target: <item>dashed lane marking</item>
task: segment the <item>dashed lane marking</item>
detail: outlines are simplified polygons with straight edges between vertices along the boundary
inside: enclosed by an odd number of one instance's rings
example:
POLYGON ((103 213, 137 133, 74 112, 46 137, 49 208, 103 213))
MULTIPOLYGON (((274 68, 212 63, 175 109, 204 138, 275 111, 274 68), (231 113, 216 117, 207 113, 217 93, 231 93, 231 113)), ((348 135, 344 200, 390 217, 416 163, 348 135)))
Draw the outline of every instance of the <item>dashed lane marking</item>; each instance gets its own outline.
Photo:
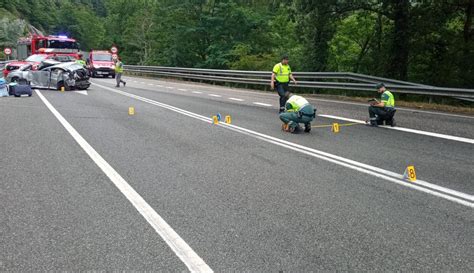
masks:
POLYGON ((270 104, 258 102, 253 102, 253 104, 263 106, 270 107, 273 105, 270 104))
MULTIPOLYGON (((219 123, 216 125, 233 131, 259 139, 263 141, 317 158, 369 175, 406 187, 448 200, 474 209, 474 196, 417 179, 417 183, 408 183, 403 179, 403 175, 374 166, 339 156, 278 138, 274 137, 245 128, 231 124, 223 123, 219 123)), ((180 114, 209 123, 214 121, 210 118, 176 107, 133 94, 97 84, 95 85, 111 92, 132 98, 150 104, 173 111, 180 114)))

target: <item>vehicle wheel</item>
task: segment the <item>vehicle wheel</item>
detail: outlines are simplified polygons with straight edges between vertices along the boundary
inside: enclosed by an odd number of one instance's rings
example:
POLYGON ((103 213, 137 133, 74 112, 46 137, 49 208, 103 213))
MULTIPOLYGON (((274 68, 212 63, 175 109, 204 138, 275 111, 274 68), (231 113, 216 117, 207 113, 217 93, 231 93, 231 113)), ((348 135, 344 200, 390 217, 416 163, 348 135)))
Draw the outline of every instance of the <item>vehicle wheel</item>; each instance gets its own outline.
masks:
POLYGON ((33 95, 31 94, 27 95, 30 97, 33 95))
POLYGON ((20 97, 20 95, 13 95, 16 97, 20 97))
POLYGON ((16 82, 20 79, 17 77, 13 77, 11 80, 12 84, 14 82, 16 82))
POLYGON ((62 86, 63 87, 64 85, 65 91, 70 91, 71 89, 69 86, 64 84, 64 82, 59 82, 57 87, 57 91, 58 89, 60 92, 62 86))

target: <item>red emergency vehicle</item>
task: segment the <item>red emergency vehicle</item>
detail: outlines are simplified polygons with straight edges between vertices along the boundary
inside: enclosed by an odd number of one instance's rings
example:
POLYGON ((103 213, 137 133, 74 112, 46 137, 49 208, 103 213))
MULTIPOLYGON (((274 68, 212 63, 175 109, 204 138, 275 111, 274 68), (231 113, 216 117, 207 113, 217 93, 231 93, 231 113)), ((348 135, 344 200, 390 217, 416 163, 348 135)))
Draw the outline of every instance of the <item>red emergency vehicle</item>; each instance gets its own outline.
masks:
POLYGON ((69 55, 75 57, 77 60, 79 57, 79 45, 75 39, 69 38, 65 36, 45 36, 34 35, 24 38, 19 38, 17 45, 17 58, 21 60, 25 59, 29 56, 35 54, 56 54, 69 55))
POLYGON ((87 61, 87 67, 91 76, 94 77, 100 76, 105 77, 112 76, 110 77, 115 78, 115 67, 112 53, 108 51, 104 50, 92 50, 89 54, 87 61))

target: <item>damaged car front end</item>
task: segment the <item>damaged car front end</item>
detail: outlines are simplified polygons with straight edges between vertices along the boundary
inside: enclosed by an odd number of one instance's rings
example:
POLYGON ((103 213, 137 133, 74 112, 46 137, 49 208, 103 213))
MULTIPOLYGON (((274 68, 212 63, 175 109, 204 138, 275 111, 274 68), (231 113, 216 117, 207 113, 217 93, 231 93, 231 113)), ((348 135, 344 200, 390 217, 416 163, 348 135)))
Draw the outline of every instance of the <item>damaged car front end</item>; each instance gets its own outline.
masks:
POLYGON ((64 87, 65 90, 75 90, 73 89, 84 90, 90 87, 89 77, 86 69, 82 65, 72 62, 61 63, 53 61, 43 61, 37 70, 32 70, 30 66, 10 73, 7 78, 7 82, 13 82, 24 79, 30 83, 33 88, 40 88, 60 90, 64 87))

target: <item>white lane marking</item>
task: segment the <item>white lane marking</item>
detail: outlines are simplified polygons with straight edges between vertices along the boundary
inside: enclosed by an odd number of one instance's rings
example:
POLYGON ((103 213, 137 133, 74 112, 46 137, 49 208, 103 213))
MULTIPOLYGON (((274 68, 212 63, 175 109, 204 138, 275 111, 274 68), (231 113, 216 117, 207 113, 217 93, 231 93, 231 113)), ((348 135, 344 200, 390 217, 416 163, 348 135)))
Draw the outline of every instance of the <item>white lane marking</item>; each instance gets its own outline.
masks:
POLYGON ((122 193, 155 230, 183 262, 191 272, 212 272, 212 270, 170 226, 127 182, 74 128, 52 105, 41 93, 39 90, 35 90, 38 95, 47 107, 81 147, 122 193))
MULTIPOLYGON (((420 130, 401 127, 397 127, 379 126, 381 127, 393 130, 401 131, 411 133, 428 136, 433 137, 455 141, 462 142, 470 144, 474 144, 474 139, 472 139, 444 134, 425 131, 420 130)), ((365 121, 354 119, 336 116, 332 115, 318 114, 318 116, 323 117, 351 122, 364 124, 365 121)), ((266 106, 268 107, 273 105, 264 103, 254 102, 254 104, 259 105, 266 106)), ((200 94, 203 92, 194 91, 192 93, 200 94)), ((327 100, 329 102, 342 103, 344 102, 331 101, 327 100)), ((459 117, 472 118, 468 116, 463 116, 459 115, 459 117)), ((256 92, 236 91, 239 92, 254 93, 256 92)), ((309 100, 320 100, 322 99, 315 99, 309 98, 309 100)), ((404 109, 409 111, 416 111, 418 110, 404 109)), ((439 113, 433 112, 433 114, 445 114, 443 113, 439 113)), ((458 116, 458 115, 447 114, 445 115, 458 116)), ((356 103, 349 103, 354 104, 359 105, 356 103)))
POLYGON ((84 95, 88 95, 88 92, 85 90, 82 90, 78 91, 74 91, 72 92, 80 94, 84 95))
POLYGON ((145 84, 145 82, 140 82, 140 84, 145 84))
POLYGON ((270 104, 258 102, 253 102, 253 104, 263 106, 270 107, 273 105, 270 104))
MULTIPOLYGON (((212 88, 217 89, 220 91, 237 92, 235 93, 252 94, 257 95, 266 96, 270 98, 274 98, 278 96, 276 93, 260 91, 260 92, 256 91, 246 90, 240 90, 235 88, 217 87, 210 85, 204 84, 200 85, 196 85, 185 83, 179 83, 179 84, 187 86, 190 88, 202 87, 207 89, 212 88)), ((469 116, 465 115, 448 113, 438 112, 408 108, 401 107, 397 107, 397 110, 412 112, 416 112, 437 115, 456 117, 471 119, 474 119, 474 116, 469 116)), ((365 103, 351 102, 345 101, 324 99, 310 97, 306 98, 310 101, 319 101, 340 104, 354 105, 359 106, 367 107, 369 106, 365 103)))
POLYGON ((173 87, 168 86, 165 88, 170 89, 176 89, 173 87))
MULTIPOLYGON (((373 176, 407 187, 448 200, 455 202, 462 205, 474 208, 474 203, 466 200, 474 201, 474 196, 437 185, 421 180, 417 180, 423 183, 411 183, 403 180, 400 174, 353 160, 342 157, 318 150, 284 140, 230 124, 220 123, 217 125, 226 128, 261 140, 270 143, 292 150, 342 166, 373 176), (425 188, 427 184, 429 188, 425 188)), ((189 111, 166 104, 129 93, 117 90, 97 84, 94 84, 106 90, 132 98, 173 111, 208 123, 213 123, 212 119, 189 111)))
POLYGON ((187 89, 185 89, 180 88, 180 89, 177 90, 181 91, 187 91, 187 89))
POLYGON ((164 87, 161 85, 155 85, 158 87, 164 87))
POLYGON ((235 98, 232 97, 228 99, 231 99, 229 100, 240 101, 245 101, 243 99, 235 98))
MULTIPOLYGON (((443 134, 430 132, 419 130, 400 127, 379 126, 388 129, 406 132, 434 137, 451 140, 461 142, 472 144, 474 144, 474 139, 472 139, 461 137, 443 134)), ((357 123, 365 123, 365 121, 347 118, 330 115, 327 115, 321 114, 317 116, 340 120, 352 122, 357 123)))
POLYGON ((150 83, 147 85, 152 86, 154 85, 150 83))
MULTIPOLYGON (((446 116, 457 117, 463 118, 474 119, 474 116, 469 116, 457 114, 438 112, 416 109, 401 107, 397 107, 397 111, 402 110, 400 111, 404 111, 416 113, 422 113, 429 114, 446 116)), ((368 107, 368 104, 366 103, 349 102, 345 101, 337 101, 324 99, 312 98, 308 98, 308 100, 320 101, 324 102, 340 104, 353 105, 357 106, 368 107)))
POLYGON ((212 94, 208 94, 209 96, 214 97, 223 97, 220 95, 212 94))

